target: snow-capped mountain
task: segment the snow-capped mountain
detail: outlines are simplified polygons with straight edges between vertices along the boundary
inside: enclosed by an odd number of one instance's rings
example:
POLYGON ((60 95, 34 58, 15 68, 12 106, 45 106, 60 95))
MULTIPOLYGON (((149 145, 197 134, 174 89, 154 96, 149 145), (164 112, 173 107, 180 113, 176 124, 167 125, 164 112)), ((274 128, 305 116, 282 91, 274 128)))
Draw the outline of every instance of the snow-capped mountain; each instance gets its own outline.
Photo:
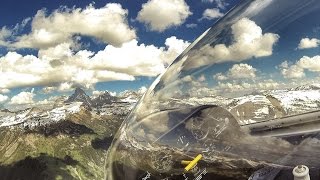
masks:
POLYGON ((118 100, 118 98, 114 96, 113 96, 107 91, 105 91, 105 92, 99 95, 92 100, 93 104, 95 107, 102 106, 106 104, 110 104, 114 102, 117 102, 118 100))
POLYGON ((227 108, 241 123, 246 124, 261 120, 268 119, 276 118, 278 116, 276 109, 266 96, 260 95, 249 95, 247 96, 240 97, 238 98, 234 98, 227 106, 227 108))
POLYGON ((60 107, 55 108, 48 110, 43 110, 39 108, 36 107, 16 112, 12 112, 0 113, 0 127, 4 127, 15 126, 25 127, 27 126, 30 128, 37 126, 40 126, 53 123, 65 119, 68 115, 76 113, 80 111, 82 103, 80 102, 75 102, 70 104, 66 104, 60 107))
POLYGON ((143 94, 142 93, 130 90, 125 90, 127 91, 122 92, 119 97, 120 101, 124 102, 135 103, 141 98, 143 94))
POLYGON ((225 106, 239 121, 239 123, 244 124, 252 123, 258 121, 277 118, 292 115, 318 110, 320 109, 320 84, 311 84, 307 85, 301 86, 295 88, 280 90, 274 90, 264 91, 260 93, 256 93, 255 95, 247 95, 240 97, 232 99, 232 101, 225 106))
POLYGON ((320 89, 316 90, 307 88, 302 89, 304 90, 274 90, 269 93, 270 96, 277 100, 280 105, 284 110, 287 115, 303 113, 304 112, 318 110, 320 107, 320 89))
POLYGON ((85 91, 80 88, 76 88, 74 93, 64 102, 66 103, 79 102, 83 102, 83 106, 84 105, 88 107, 92 107, 93 105, 93 103, 91 99, 85 92, 85 91))
POLYGON ((228 98, 220 96, 197 97, 193 97, 184 99, 172 99, 172 103, 174 101, 180 103, 192 105, 199 105, 214 104, 225 108, 228 110, 236 117, 240 124, 246 124, 268 119, 272 119, 311 111, 320 110, 320 84, 309 84, 307 85, 301 86, 294 88, 280 90, 256 91, 254 93, 235 98, 228 98))
MULTIPOLYGON (((208 104, 215 104, 225 108, 233 114, 238 120, 240 124, 246 124, 268 119, 272 119, 289 115, 292 115, 320 109, 320 84, 312 84, 289 89, 263 91, 253 94, 245 95, 241 97, 233 98, 228 98, 221 96, 195 97, 191 97, 183 99, 170 99, 169 101, 163 102, 164 108, 173 104, 177 107, 187 104, 189 106, 196 106, 208 104)), ((45 109, 36 107, 23 110, 16 112, 12 112, 8 110, 0 110, 0 127, 7 126, 21 125, 35 126, 59 121, 64 119, 70 114, 77 113, 82 106, 87 107, 86 109, 93 114, 97 116, 102 116, 104 115, 111 116, 115 115, 126 116, 141 97, 141 93, 133 91, 125 91, 118 96, 113 96, 107 91, 104 92, 94 97, 93 100, 81 89, 77 88, 73 94, 69 98, 65 97, 58 98, 50 108, 45 109)))
MULTIPOLYGON (((92 97, 92 98, 88 96, 85 92, 85 91, 80 88, 76 88, 75 92, 65 101, 64 102, 64 103, 77 102, 82 102, 84 106, 91 108, 96 107, 100 107, 104 105, 109 104, 116 102, 118 102, 118 97, 114 96, 112 96, 110 92, 106 91, 103 92, 98 95, 92 97)), ((125 101, 122 102, 128 102, 131 100, 127 101, 123 100, 125 101)), ((60 101, 59 101, 60 103, 62 102, 60 101)))
POLYGON ((50 124, 64 120, 70 115, 75 114, 84 109, 93 115, 98 116, 108 115, 109 116, 126 116, 130 111, 141 96, 140 94, 133 91, 127 91, 119 97, 113 96, 107 91, 104 92, 92 99, 80 88, 76 88, 74 93, 69 97, 62 96, 58 98, 48 107, 34 107, 14 112, 4 109, 0 111, 0 127, 26 127, 31 128, 45 125, 50 124))
POLYGON ((320 84, 314 83, 313 84, 305 85, 290 89, 290 90, 294 91, 305 90, 320 90, 320 84))

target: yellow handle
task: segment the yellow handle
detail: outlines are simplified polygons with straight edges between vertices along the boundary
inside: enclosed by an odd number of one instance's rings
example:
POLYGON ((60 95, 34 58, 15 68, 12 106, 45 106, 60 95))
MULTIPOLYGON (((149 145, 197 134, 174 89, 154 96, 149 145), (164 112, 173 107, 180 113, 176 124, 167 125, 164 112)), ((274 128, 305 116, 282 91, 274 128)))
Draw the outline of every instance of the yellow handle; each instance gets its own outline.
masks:
POLYGON ((202 157, 202 155, 200 154, 195 157, 197 158, 193 158, 195 159, 191 161, 185 168, 186 171, 188 171, 193 168, 202 157))
POLYGON ((187 165, 192 161, 183 160, 181 162, 182 165, 187 165))

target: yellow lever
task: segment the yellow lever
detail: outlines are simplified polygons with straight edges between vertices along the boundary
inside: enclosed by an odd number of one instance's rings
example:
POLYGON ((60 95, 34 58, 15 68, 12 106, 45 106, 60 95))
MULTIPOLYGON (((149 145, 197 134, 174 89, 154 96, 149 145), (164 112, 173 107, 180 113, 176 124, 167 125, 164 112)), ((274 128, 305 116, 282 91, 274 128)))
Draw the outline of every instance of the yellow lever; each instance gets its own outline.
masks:
POLYGON ((186 172, 187 171, 188 171, 194 167, 202 157, 202 155, 201 154, 197 155, 192 161, 182 161, 181 163, 183 164, 189 162, 187 166, 184 168, 186 172))
POLYGON ((192 161, 183 160, 181 162, 182 165, 187 165, 192 161))

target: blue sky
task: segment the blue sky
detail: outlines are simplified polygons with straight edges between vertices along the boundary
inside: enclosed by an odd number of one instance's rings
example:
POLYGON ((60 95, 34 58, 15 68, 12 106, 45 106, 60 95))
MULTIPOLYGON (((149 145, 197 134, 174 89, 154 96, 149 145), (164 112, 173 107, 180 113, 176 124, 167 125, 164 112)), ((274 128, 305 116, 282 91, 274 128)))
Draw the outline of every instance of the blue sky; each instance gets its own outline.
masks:
MULTIPOLYGON (((189 7, 192 14, 187 17, 180 25, 166 29, 164 32, 158 33, 160 32, 151 31, 143 24, 135 20, 144 3, 148 2, 147 0, 131 1, 126 0, 104 1, 90 1, 84 0, 80 1, 76 0, 48 1, 50 0, 42 1, 32 1, 5 0, 2 4, 0 13, 1 21, 0 23, 1 27, 6 26, 12 27, 27 17, 32 17, 36 14, 38 10, 45 8, 48 14, 64 5, 69 8, 85 8, 90 4, 94 4, 94 7, 98 9, 104 6, 108 3, 119 3, 121 6, 129 11, 127 18, 130 25, 137 29, 138 29, 137 34, 141 43, 152 44, 159 46, 162 46, 165 41, 165 39, 171 36, 176 36, 183 40, 192 41, 208 28, 214 24, 218 17, 208 20, 209 19, 199 22, 198 20, 202 17, 203 13, 206 9, 218 8, 223 13, 225 13, 239 2, 239 0, 205 0, 201 1, 197 0, 191 0, 185 1, 189 7), (197 28, 186 28, 186 24, 198 24, 197 28), (218 3, 222 3, 223 7, 218 7, 218 3)), ((100 49, 105 47, 101 44, 91 48, 100 49)), ((30 27, 26 27, 26 32, 28 31, 30 27)))
POLYGON ((126 0, 104 1, 71 0, 51 1, 32 1, 4 0, 0 8, 0 60, 2 68, 0 87, 0 103, 4 105, 11 105, 35 102, 48 99, 52 96, 67 95, 72 93, 74 87, 83 87, 89 92, 106 90, 120 92, 129 89, 137 90, 144 86, 148 87, 159 73, 163 71, 165 67, 173 61, 177 55, 202 33, 212 25, 231 8, 237 4, 238 0, 177 0, 173 1, 165 0, 161 1, 149 0, 132 1, 126 0), (128 52, 127 56, 120 56, 131 50, 141 54, 137 57, 129 58, 133 52, 128 52), (84 57, 86 63, 97 62, 93 67, 87 68, 88 64, 81 62, 84 57), (58 70, 53 70, 53 64, 64 65, 58 70), (122 57, 127 60, 120 63, 122 57), (127 43, 127 48, 120 48, 127 43), (109 63, 109 58, 112 65, 104 65, 109 63), (130 64, 126 70, 126 63, 130 64), (74 63, 78 63, 75 68, 74 63), (46 67, 51 69, 46 71, 46 67))
MULTIPOLYGON (((3 2, 0 11, 0 106, 15 106, 26 104, 43 104, 53 101, 55 97, 71 94, 75 87, 83 87, 90 95, 105 90, 119 93, 125 90, 138 90, 149 86, 159 74, 165 71, 169 64, 200 35, 219 20, 219 21, 193 49, 196 53, 190 53, 179 78, 190 78, 190 74, 194 75, 191 82, 200 81, 211 93, 218 92, 222 95, 243 91, 243 95, 253 90, 274 89, 293 87, 306 83, 317 82, 320 69, 319 47, 320 43, 320 22, 314 17, 319 17, 319 4, 315 1, 284 1, 280 4, 273 1, 246 1, 232 12, 224 16, 239 1, 225 0, 161 0, 96 2, 88 1, 75 1, 67 0, 57 4, 52 1, 18 2, 11 1, 3 2), (303 4, 303 8, 293 14, 291 13, 303 4), (243 6, 249 6, 250 11, 243 11, 243 6)), ((161 78, 166 82, 177 81, 177 76, 168 73, 161 78)), ((178 68, 179 60, 171 69, 178 68)))

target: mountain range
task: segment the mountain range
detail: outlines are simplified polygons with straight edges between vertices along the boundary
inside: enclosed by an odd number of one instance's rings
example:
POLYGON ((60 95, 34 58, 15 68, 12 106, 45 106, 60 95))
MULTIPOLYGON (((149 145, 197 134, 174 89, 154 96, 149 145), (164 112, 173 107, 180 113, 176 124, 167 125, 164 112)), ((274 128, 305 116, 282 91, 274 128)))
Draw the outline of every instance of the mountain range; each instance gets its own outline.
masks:
MULTIPOLYGON (((68 97, 64 96, 59 97, 49 106, 44 107, 40 106, 25 109, 13 112, 7 109, 0 110, 0 177, 6 177, 10 174, 17 174, 13 179, 34 179, 29 169, 30 163, 38 170, 36 176, 39 179, 58 179, 61 177, 68 179, 103 179, 105 175, 105 168, 106 154, 114 135, 127 115, 142 95, 141 93, 133 91, 126 91, 116 96, 107 91, 102 92, 95 96, 88 96, 83 89, 77 88, 72 95, 68 97)), ((195 105, 216 104, 226 109, 234 115, 240 124, 247 124, 267 119, 271 119, 304 112, 316 110, 320 109, 320 85, 316 84, 311 84, 288 89, 261 91, 235 98, 228 98, 214 95, 203 97, 185 97, 185 99, 173 99, 167 104, 177 104, 186 103, 189 105, 195 105)))
POLYGON ((58 98, 48 106, 39 106, 28 108, 14 112, 7 109, 0 110, 0 177, 7 179, 98 179, 104 179, 105 175, 105 168, 106 154, 114 135, 134 104, 139 99, 135 99, 127 92, 128 98, 124 95, 118 97, 112 96, 109 92, 105 91, 97 96, 91 97, 86 94, 84 90, 77 88, 70 97, 62 96, 58 98), (131 102, 125 102, 126 98, 131 102))

